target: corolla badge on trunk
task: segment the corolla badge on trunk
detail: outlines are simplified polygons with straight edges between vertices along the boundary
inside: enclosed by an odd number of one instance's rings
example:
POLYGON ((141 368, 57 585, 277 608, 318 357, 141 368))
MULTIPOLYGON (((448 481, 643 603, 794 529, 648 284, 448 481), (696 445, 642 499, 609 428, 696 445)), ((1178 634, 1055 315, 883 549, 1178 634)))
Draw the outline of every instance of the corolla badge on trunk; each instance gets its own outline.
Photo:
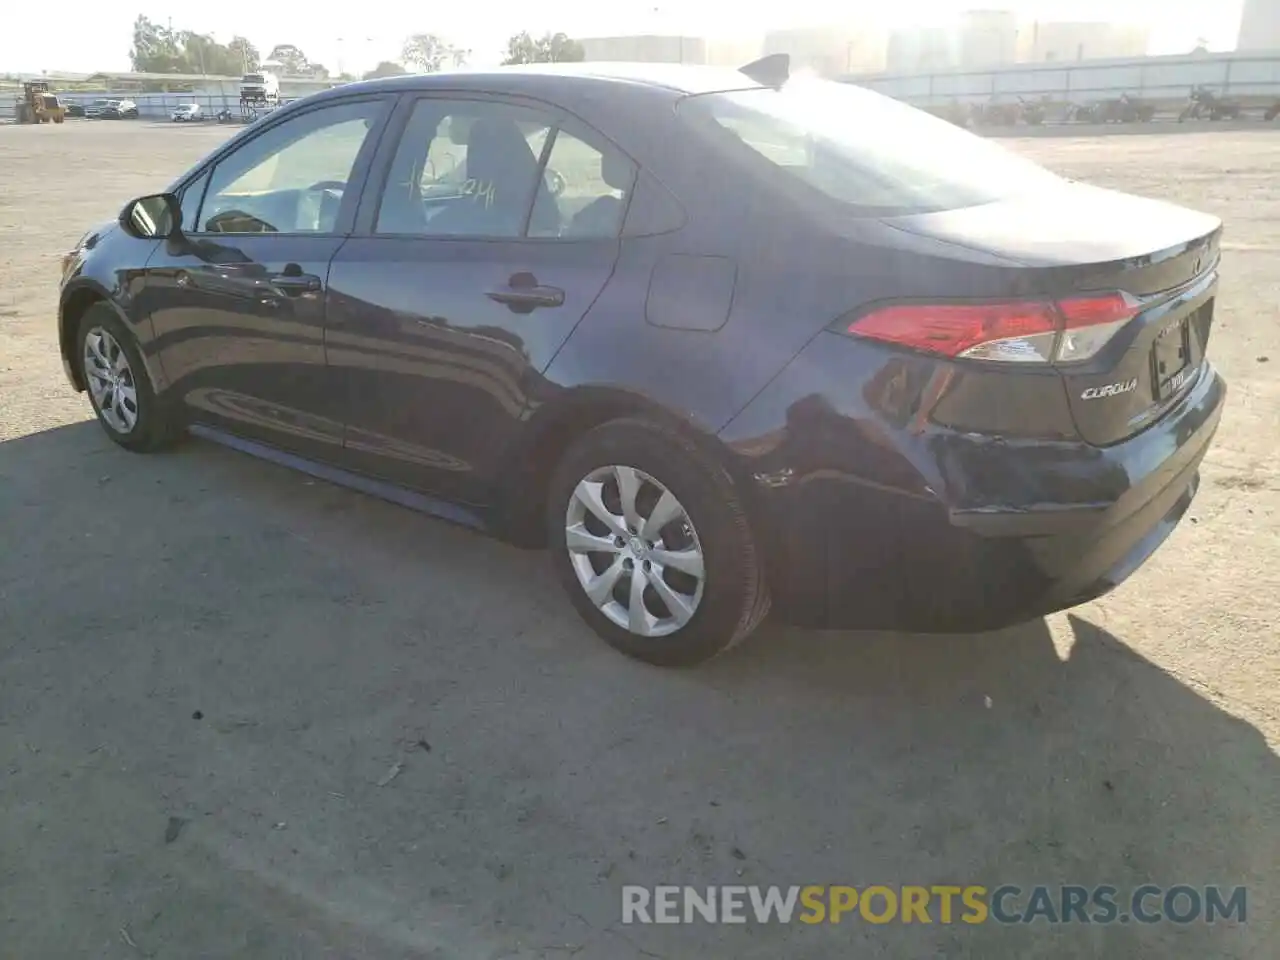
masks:
POLYGON ((1091 400, 1116 396, 1128 393, 1136 389, 1138 385, 1138 379, 1134 378, 1129 380, 1085 389, 1081 395, 1081 400, 1091 400))

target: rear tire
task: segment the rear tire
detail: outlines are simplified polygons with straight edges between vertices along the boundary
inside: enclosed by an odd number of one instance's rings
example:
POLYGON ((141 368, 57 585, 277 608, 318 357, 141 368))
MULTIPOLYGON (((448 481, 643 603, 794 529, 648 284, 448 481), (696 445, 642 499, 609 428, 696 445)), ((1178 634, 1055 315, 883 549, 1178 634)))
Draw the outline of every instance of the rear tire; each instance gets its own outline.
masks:
POLYGON ((688 439, 657 422, 623 418, 600 425, 579 438, 564 455, 551 480, 547 506, 548 543, 559 578, 581 618, 612 647, 629 656, 658 666, 688 666, 710 659, 749 636, 768 612, 769 600, 761 558, 739 493, 726 471, 688 439))
POLYGON ((109 306, 99 303, 89 308, 80 320, 76 338, 77 359, 92 406, 101 426, 111 440, 126 449, 136 452, 151 452, 171 445, 182 436, 181 425, 164 400, 156 395, 134 336, 109 306))

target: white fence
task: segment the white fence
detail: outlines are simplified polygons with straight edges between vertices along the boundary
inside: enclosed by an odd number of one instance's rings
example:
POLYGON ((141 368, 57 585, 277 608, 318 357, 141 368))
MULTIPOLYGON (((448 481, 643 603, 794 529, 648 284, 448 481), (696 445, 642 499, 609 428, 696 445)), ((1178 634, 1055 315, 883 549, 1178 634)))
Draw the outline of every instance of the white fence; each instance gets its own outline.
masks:
POLYGON ((1142 99, 1173 102, 1185 101, 1193 85, 1206 85, 1219 95, 1257 103, 1280 99, 1280 51, 1051 63, 1021 64, 982 70, 952 70, 913 74, 874 74, 843 78, 919 106, 939 105, 957 101, 961 103, 1010 102, 1019 97, 1030 99, 1044 97, 1054 101, 1083 103, 1116 98, 1123 93, 1142 99))
MULTIPOLYGON (((1185 101, 1192 87, 1204 84, 1220 95, 1259 105, 1280 100, 1280 51, 1010 65, 986 70, 951 70, 912 74, 871 74, 842 78, 923 107, 951 103, 1011 102, 1020 97, 1031 99, 1043 97, 1059 103, 1079 103, 1118 98, 1121 94, 1170 104, 1185 101)), ((68 102, 87 104, 97 99, 130 99, 137 104, 141 117, 165 119, 178 104, 197 102, 205 112, 215 114, 225 108, 239 114, 239 80, 230 78, 226 83, 208 84, 195 93, 133 93, 125 91, 85 93, 57 93, 68 102)), ((13 94, 0 86, 0 119, 13 117, 13 94)))

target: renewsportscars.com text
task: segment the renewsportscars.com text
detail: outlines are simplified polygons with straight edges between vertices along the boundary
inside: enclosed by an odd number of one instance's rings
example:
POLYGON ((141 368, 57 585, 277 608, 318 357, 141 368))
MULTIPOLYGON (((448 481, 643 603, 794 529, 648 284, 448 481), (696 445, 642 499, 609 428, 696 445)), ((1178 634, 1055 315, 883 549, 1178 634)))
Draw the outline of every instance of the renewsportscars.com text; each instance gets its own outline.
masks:
POLYGON ((836 924, 844 922, 923 924, 1010 924, 1213 923, 1221 921, 1247 922, 1247 888, 1177 884, 1170 886, 1143 885, 1126 892, 1110 885, 1000 886, 992 888, 982 885, 883 886, 795 885, 789 887, 734 885, 704 887, 665 885, 652 887, 629 885, 622 888, 622 922, 626 924, 735 923, 773 923, 836 924))

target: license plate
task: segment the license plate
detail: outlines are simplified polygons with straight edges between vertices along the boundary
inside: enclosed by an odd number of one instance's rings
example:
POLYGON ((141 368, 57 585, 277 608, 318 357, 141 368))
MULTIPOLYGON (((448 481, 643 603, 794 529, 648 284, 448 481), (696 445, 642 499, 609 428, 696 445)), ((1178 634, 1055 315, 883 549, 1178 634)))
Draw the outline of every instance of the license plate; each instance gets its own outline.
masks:
POLYGON ((1183 321, 1162 331, 1152 348, 1152 381, 1156 386, 1156 400, 1163 400, 1176 394, 1188 381, 1192 372, 1189 367, 1190 355, 1189 327, 1187 320, 1183 321))

